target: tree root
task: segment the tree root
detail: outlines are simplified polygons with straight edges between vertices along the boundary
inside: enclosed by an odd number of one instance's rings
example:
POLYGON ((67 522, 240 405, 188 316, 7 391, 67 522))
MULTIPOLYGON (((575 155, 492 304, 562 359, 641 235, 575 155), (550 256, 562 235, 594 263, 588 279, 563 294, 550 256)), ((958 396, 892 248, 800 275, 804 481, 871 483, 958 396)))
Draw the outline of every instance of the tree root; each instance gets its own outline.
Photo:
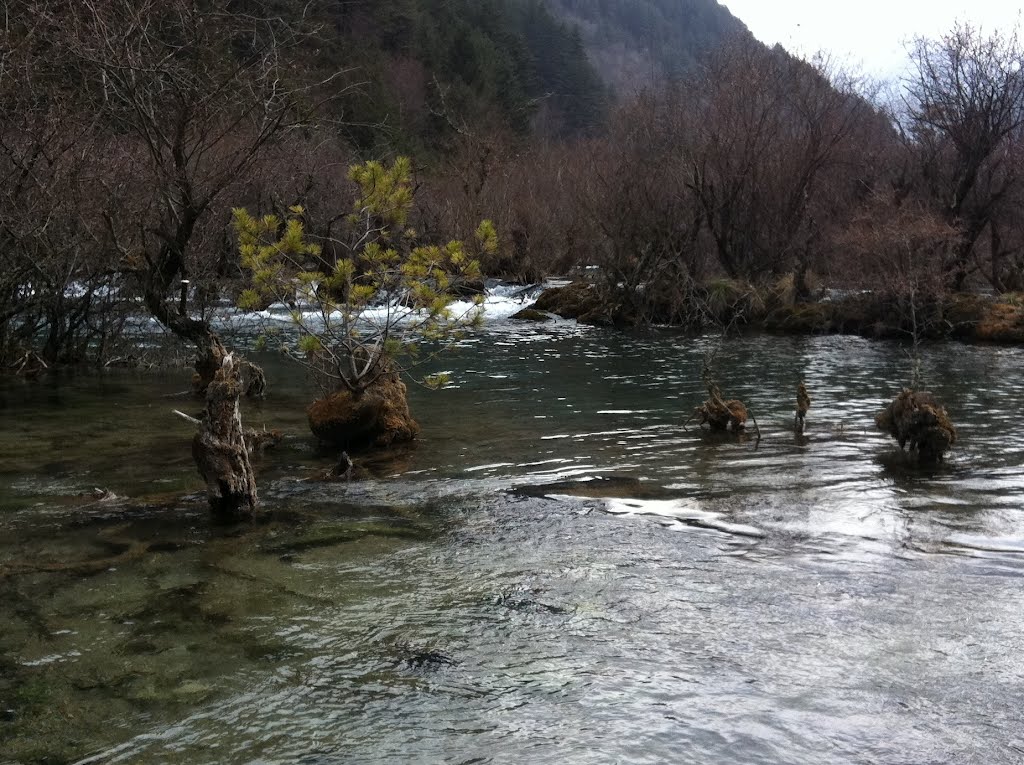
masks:
POLYGON ((23 376, 30 379, 37 377, 49 368, 45 361, 34 351, 28 350, 8 367, 13 370, 15 374, 23 376))
POLYGON ((325 474, 324 480, 342 480, 346 481, 363 480, 369 477, 369 471, 361 465, 355 463, 351 458, 346 451, 342 451, 337 465, 325 474))
POLYGON ((748 418, 748 413, 744 404, 738 400, 724 400, 718 385, 710 382, 707 386, 709 397, 702 405, 695 410, 694 416, 698 418, 701 426, 707 425, 712 431, 722 431, 730 429, 735 432, 744 429, 748 418))

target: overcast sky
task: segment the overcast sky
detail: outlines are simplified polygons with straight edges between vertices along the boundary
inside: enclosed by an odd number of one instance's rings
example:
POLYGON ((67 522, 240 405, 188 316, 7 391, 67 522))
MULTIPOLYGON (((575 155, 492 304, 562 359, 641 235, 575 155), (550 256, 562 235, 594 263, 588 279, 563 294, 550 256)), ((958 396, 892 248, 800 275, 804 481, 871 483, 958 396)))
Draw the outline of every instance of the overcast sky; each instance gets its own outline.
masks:
POLYGON ((848 0, 839 4, 822 0, 719 0, 737 17, 742 20, 756 37, 768 44, 780 43, 793 53, 809 55, 819 50, 827 50, 848 64, 862 66, 864 73, 877 77, 897 78, 906 66, 905 42, 917 36, 936 37, 949 30, 956 21, 969 21, 987 31, 1014 28, 1020 17, 1022 0, 978 0, 968 3, 945 0, 848 0))

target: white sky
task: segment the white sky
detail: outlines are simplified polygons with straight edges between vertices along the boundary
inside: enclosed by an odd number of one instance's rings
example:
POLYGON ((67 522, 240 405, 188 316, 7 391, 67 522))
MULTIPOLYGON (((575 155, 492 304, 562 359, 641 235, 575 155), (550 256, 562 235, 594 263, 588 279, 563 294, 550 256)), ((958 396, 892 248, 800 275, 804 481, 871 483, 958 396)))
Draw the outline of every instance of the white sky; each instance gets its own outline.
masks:
POLYGON ((793 53, 808 56, 820 50, 831 52, 840 62, 860 68, 869 76, 890 79, 900 76, 907 64, 904 43, 918 36, 934 38, 951 29, 956 21, 967 21, 987 32, 1001 30, 1008 32, 1018 24, 1023 0, 976 0, 970 3, 953 0, 851 0, 840 3, 831 3, 825 0, 718 0, 743 21, 757 38, 770 45, 778 43, 793 53))

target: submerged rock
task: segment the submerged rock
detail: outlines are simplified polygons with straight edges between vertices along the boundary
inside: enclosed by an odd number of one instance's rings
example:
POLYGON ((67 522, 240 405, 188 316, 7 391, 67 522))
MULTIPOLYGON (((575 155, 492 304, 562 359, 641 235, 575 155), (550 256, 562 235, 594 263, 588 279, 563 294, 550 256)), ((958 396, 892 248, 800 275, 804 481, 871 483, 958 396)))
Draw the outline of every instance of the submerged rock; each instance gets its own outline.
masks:
POLYGON ((553 321, 554 317, 548 313, 532 308, 525 308, 510 316, 512 320, 539 322, 553 321))
POLYGON ((402 657, 399 665, 407 669, 424 670, 436 670, 446 667, 458 666, 460 662, 452 657, 440 651, 427 649, 418 649, 404 644, 401 648, 402 657))
POLYGON ((513 493, 523 496, 540 497, 557 494, 591 498, 622 497, 637 497, 642 491, 641 482, 636 477, 611 475, 580 479, 570 479, 540 484, 519 486, 513 489, 513 493))
POLYGON ((902 449, 909 447, 909 451, 916 454, 921 464, 936 464, 942 462, 945 453, 956 443, 956 431, 944 407, 928 392, 920 392, 906 388, 884 409, 876 414, 875 421, 878 428, 894 437, 902 449))
POLYGON ((600 311, 602 302, 597 289, 592 285, 586 282, 573 282, 563 287, 557 287, 546 290, 540 295, 532 307, 536 311, 546 311, 568 319, 579 319, 600 311))
POLYGON ((396 372, 381 377, 369 388, 357 396, 349 391, 341 391, 314 402, 307 410, 309 424, 313 434, 326 443, 346 449, 378 448, 411 441, 420 433, 419 425, 411 416, 407 401, 407 390, 396 372))

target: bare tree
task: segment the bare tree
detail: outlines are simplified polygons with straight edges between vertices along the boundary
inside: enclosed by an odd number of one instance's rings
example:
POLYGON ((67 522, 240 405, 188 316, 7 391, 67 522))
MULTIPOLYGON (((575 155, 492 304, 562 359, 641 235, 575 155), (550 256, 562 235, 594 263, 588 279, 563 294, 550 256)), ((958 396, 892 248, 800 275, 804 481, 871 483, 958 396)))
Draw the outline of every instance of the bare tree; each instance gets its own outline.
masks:
MULTIPOLYGON (((967 25, 957 25, 950 33, 936 40, 917 38, 910 51, 912 72, 904 84, 905 117, 904 124, 908 145, 917 167, 920 189, 943 220, 960 231, 960 240, 943 266, 953 287, 960 290, 976 267, 975 256, 987 226, 996 225, 993 236, 999 238, 999 212, 1021 182, 1019 154, 1024 122, 1024 53, 1016 31, 984 35, 980 29, 967 25)), ((999 287, 999 273, 992 274, 999 287)))
POLYGON ((123 318, 118 279, 105 262, 104 242, 97 235, 98 209, 95 196, 84 192, 85 179, 101 177, 105 170, 96 155, 95 119, 68 78, 67 52, 51 43, 56 30, 50 13, 55 3, 6 0, 0 3, 0 168, 0 359, 24 368, 26 359, 37 353, 46 364, 104 357, 123 318))
MULTIPOLYGON (((29 123, 19 144, 29 148, 6 153, 19 159, 29 178, 40 154, 53 167, 64 167, 50 157, 72 157, 89 169, 75 175, 76 184, 63 192, 73 208, 68 220, 93 222, 89 232, 106 256, 105 269, 135 290, 154 319, 197 349, 195 387, 206 394, 207 408, 193 451, 215 512, 232 517, 250 514, 256 505, 255 485, 237 407, 242 364, 220 343, 208 313, 189 310, 187 285, 216 292, 225 239, 217 234, 229 221, 213 221, 221 195, 244 181, 262 153, 313 116, 331 78, 312 73, 303 43, 309 39, 302 12, 261 0, 85 0, 74 3, 18 1, 18 22, 32 32, 26 60, 29 68, 56 54, 58 71, 40 95, 43 104, 59 104, 73 98, 76 116, 90 115, 82 129, 88 139, 72 143, 75 151, 58 150, 74 132, 62 124, 52 124, 56 140, 33 150, 29 123)), ((75 264, 76 252, 61 252, 60 263, 75 264)))
POLYGON ((593 227, 600 233, 604 245, 594 253, 594 263, 599 267, 610 312, 618 314, 617 319, 635 323, 672 322, 700 327, 706 319, 697 310, 696 292, 706 272, 706 258, 699 242, 703 213, 686 180, 693 126, 690 105, 681 89, 671 89, 656 93, 645 93, 614 115, 607 139, 586 146, 589 163, 583 201, 593 227))
POLYGON ((858 92, 858 82, 821 60, 812 64, 792 57, 779 48, 767 50, 752 40, 742 40, 708 60, 691 96, 695 134, 689 182, 701 205, 722 269, 732 278, 755 279, 794 270, 802 283, 810 264, 811 252, 819 233, 814 204, 824 170, 835 160, 839 146, 871 109, 858 92))
POLYGON ((878 193, 866 200, 835 238, 844 255, 843 262, 847 273, 840 272, 849 286, 870 291, 877 306, 884 308, 883 320, 895 323, 894 329, 906 334, 916 344, 923 338, 948 331, 943 314, 943 298, 947 293, 944 275, 935 265, 946 260, 959 241, 958 231, 918 202, 910 199, 896 206, 889 195, 878 193))
POLYGON ((160 323, 197 348, 198 389, 203 391, 220 365, 225 351, 205 316, 192 316, 179 295, 181 281, 213 276, 211 265, 217 262, 216 245, 196 240, 219 195, 251 169, 261 152, 304 121, 313 112, 320 93, 305 78, 301 48, 306 38, 301 18, 287 19, 274 11, 274 4, 256 0, 239 3, 228 0, 82 0, 60 14, 64 45, 73 57, 78 86, 87 94, 111 142, 107 152, 119 159, 124 175, 104 188, 106 199, 132 198, 130 209, 110 207, 103 212, 109 235, 119 257, 118 268, 133 277, 150 312, 160 323))

